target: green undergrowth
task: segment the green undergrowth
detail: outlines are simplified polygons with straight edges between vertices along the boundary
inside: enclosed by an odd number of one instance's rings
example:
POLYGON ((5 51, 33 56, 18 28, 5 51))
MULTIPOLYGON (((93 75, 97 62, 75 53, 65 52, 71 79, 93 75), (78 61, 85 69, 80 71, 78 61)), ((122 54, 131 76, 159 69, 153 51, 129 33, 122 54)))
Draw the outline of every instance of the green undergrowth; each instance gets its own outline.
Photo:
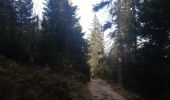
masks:
POLYGON ((78 79, 81 79, 81 75, 74 76, 70 74, 56 73, 56 70, 49 69, 51 68, 47 66, 45 67, 36 66, 28 67, 23 66, 20 64, 18 64, 14 61, 7 58, 3 56, 0 56, 0 96, 1 100, 90 100, 89 92, 88 91, 87 86, 88 85, 83 82, 82 82, 78 79))

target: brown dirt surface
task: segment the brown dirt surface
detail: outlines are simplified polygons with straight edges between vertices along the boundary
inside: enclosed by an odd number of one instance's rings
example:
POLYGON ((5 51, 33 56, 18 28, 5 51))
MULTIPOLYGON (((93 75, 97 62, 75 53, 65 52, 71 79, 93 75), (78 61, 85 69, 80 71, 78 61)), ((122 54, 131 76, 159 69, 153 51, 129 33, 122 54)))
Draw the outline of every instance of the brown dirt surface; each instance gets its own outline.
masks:
POLYGON ((125 97, 124 97, 118 93, 114 91, 108 83, 101 79, 97 79, 99 78, 91 80, 91 82, 89 84, 89 91, 90 91, 92 96, 92 100, 126 100, 125 97))

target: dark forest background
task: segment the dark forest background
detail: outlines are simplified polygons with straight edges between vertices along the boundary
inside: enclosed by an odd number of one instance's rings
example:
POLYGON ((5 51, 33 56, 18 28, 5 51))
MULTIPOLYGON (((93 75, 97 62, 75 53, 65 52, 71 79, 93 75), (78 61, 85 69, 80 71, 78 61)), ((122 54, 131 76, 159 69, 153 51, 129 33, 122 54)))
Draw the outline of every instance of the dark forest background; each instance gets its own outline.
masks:
POLYGON ((45 2, 45 6, 43 14, 43 19, 40 19, 37 15, 33 15, 33 4, 32 0, 0 0, 0 99, 3 100, 90 100, 87 88, 87 84, 90 78, 90 65, 92 75, 98 76, 110 81, 115 84, 119 85, 121 90, 128 90, 140 96, 134 100, 140 100, 139 97, 144 98, 141 100, 170 100, 170 21, 170 1, 168 0, 106 0, 94 6, 94 11, 98 11, 105 7, 110 14, 110 19, 102 28, 96 16, 95 17, 89 40, 83 38, 84 34, 79 23, 79 18, 77 18, 76 13, 77 8, 71 4, 69 0, 49 0, 45 2), (106 55, 103 47, 103 32, 114 25, 115 29, 110 35, 114 41, 114 42, 109 53, 106 55))
POLYGON ((87 59, 87 44, 83 38, 84 34, 81 27, 79 23, 79 17, 78 19, 75 12, 77 8, 71 4, 68 0, 49 0, 45 2, 45 6, 43 14, 43 18, 41 21, 37 15, 33 15, 33 4, 32 0, 0 0, 0 99, 3 100, 80 100, 84 100, 88 98, 85 92, 87 91, 86 84, 89 79, 89 65, 86 63, 87 59))
MULTIPOLYGON (((103 53, 101 58, 101 52, 99 48, 103 48, 101 44, 98 48, 97 48, 95 52, 99 52, 94 55, 90 57, 94 59, 93 63, 95 63, 94 69, 94 73, 98 76, 103 77, 103 78, 118 84, 122 90, 128 90, 139 95, 145 100, 170 100, 170 10, 170 0, 104 0, 104 1, 94 6, 94 11, 98 11, 104 9, 110 13, 110 19, 101 27, 97 27, 98 32, 95 31, 96 35, 92 35, 91 37, 101 37, 97 33, 107 30, 108 28, 115 27, 115 29, 110 34, 110 36, 114 42, 109 53, 107 54, 103 53)), ((92 44, 91 48, 93 49, 90 53, 94 52, 94 44, 100 45, 100 42, 92 44)), ((91 43, 95 40, 91 38, 91 43)), ((102 39, 98 38, 98 41, 102 41, 102 39)), ((95 26, 92 30, 96 30, 95 26)), ((94 31, 91 32, 94 33, 94 31)))

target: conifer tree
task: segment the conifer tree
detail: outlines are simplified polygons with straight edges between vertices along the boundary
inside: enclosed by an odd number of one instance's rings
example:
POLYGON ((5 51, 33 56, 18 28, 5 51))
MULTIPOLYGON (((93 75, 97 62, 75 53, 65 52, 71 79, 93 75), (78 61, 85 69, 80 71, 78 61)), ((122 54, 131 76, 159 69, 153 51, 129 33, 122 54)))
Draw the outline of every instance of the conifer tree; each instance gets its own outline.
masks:
POLYGON ((36 19, 33 16, 33 4, 32 0, 19 0, 17 1, 16 2, 17 10, 16 14, 17 12, 17 18, 18 30, 19 28, 18 33, 19 31, 20 35, 21 33, 24 39, 24 41, 23 41, 26 46, 25 47, 27 55, 26 55, 29 62, 32 63, 34 62, 34 56, 32 55, 35 55, 35 50, 32 49, 35 49, 36 41, 35 42, 36 34, 37 34, 34 25, 35 27, 35 23, 36 23, 34 19, 36 19))
POLYGON ((19 61, 23 59, 24 59, 24 54, 23 50, 24 48, 23 39, 18 31, 17 24, 17 9, 16 5, 17 3, 16 1, 6 0, 2 0, 0 3, 1 7, 0 5, 1 9, 0 12, 1 12, 0 17, 1 23, 2 21, 0 28, 1 40, 0 38, 1 42, 1 54, 2 54, 8 57, 19 61))
POLYGON ((90 34, 89 45, 90 45, 89 48, 89 58, 90 56, 89 61, 90 66, 91 64, 91 69, 94 70, 102 66, 101 63, 103 62, 100 62, 101 60, 104 56, 104 34, 101 29, 101 25, 96 15, 95 14, 93 21, 93 26, 91 30, 91 36, 90 34))
POLYGON ((137 80, 142 87, 137 87, 140 92, 142 91, 142 95, 150 99, 165 100, 169 99, 169 91, 167 88, 169 83, 170 75, 167 71, 169 68, 169 51, 170 40, 169 37, 170 36, 169 32, 170 28, 169 29, 170 23, 169 25, 170 20, 169 5, 169 0, 163 0, 165 1, 159 0, 145 0, 144 2, 140 4, 139 19, 139 20, 141 24, 141 31, 138 35, 145 39, 148 39, 148 42, 144 43, 143 47, 141 47, 138 51, 138 60, 137 65, 138 71, 136 70, 138 74, 135 75, 137 75, 139 79, 137 80), (141 70, 143 71, 141 73, 140 69, 141 70), (142 84, 145 83, 147 84, 142 84), (151 95, 146 95, 149 94, 151 95))
POLYGON ((71 69, 74 70, 79 73, 83 73, 84 75, 88 75, 88 67, 86 63, 86 52, 87 54, 86 47, 86 43, 84 39, 83 40, 83 35, 81 27, 78 21, 80 21, 76 17, 76 7, 73 7, 71 3, 67 0, 49 0, 46 5, 42 24, 42 28, 41 53, 42 63, 46 64, 57 65, 65 69, 67 69, 69 65, 71 69))
POLYGON ((136 38, 137 40, 136 33, 137 29, 136 24, 136 11, 137 9, 136 4, 136 0, 116 0, 118 1, 110 0, 106 0, 108 1, 104 1, 94 7, 94 10, 97 11, 106 6, 108 7, 110 15, 112 18, 104 25, 104 29, 111 28, 112 25, 116 26, 114 32, 112 32, 111 37, 114 38, 115 44, 117 49, 116 52, 117 62, 119 62, 118 73, 118 80, 120 85, 123 86, 122 84, 123 78, 126 79, 127 78, 124 78, 126 76, 126 69, 130 69, 127 67, 129 67, 128 63, 134 63, 135 61, 135 56, 137 45, 136 38), (124 70, 125 72, 123 72, 124 70))

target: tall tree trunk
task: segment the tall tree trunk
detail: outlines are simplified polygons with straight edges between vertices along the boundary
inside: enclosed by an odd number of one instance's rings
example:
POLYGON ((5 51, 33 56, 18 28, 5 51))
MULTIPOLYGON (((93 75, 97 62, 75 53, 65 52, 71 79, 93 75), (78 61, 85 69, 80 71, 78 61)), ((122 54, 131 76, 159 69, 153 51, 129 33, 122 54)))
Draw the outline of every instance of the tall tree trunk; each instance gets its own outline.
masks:
POLYGON ((122 75, 123 63, 122 65, 123 61, 122 56, 123 51, 122 48, 123 50, 122 38, 122 34, 121 30, 122 32, 121 27, 122 27, 121 22, 121 0, 118 0, 118 32, 117 36, 118 34, 117 41, 119 45, 118 46, 118 64, 119 62, 118 71, 118 83, 120 86, 121 88, 122 86, 122 75))

